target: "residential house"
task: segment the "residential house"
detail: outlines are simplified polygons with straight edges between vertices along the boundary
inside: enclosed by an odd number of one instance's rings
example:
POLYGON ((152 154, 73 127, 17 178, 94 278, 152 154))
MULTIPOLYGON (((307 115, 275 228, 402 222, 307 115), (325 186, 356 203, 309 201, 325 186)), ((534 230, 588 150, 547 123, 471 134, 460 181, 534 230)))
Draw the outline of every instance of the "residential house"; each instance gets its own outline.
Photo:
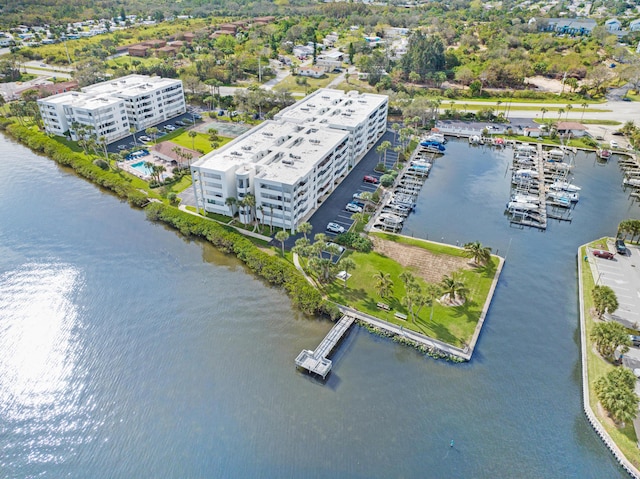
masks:
POLYGON ((620 21, 617 18, 613 18, 608 20, 604 23, 606 30, 610 32, 616 32, 620 31, 622 26, 620 21))
POLYGON ((585 136, 586 132, 586 128, 583 124, 576 122, 561 122, 561 121, 557 123, 557 131, 559 135, 564 136, 570 135, 573 137, 580 137, 585 136))
POLYGON ((148 46, 139 44, 129 46, 128 51, 129 55, 133 57, 145 57, 147 56, 150 49, 148 46))
POLYGON ((326 71, 325 67, 317 66, 303 66, 298 68, 297 72, 299 76, 310 77, 315 78, 319 78, 323 77, 326 71))
POLYGON ((631 21, 629 25, 629 31, 631 32, 640 31, 640 19, 636 19, 636 20, 631 21))

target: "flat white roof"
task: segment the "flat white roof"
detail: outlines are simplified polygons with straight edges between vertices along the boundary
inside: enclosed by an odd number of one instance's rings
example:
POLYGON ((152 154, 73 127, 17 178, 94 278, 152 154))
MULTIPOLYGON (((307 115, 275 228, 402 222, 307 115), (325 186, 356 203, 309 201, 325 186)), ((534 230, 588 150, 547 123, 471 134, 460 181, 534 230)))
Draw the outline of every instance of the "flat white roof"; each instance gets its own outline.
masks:
POLYGON ((120 97, 136 97, 147 91, 153 91, 180 83, 180 80, 144 75, 134 74, 84 87, 82 91, 87 93, 116 95, 120 97))
POLYGON ((293 185, 302 177, 308 174, 319 161, 348 137, 347 132, 325 128, 320 128, 316 125, 301 125, 284 121, 267 121, 217 150, 205 155, 193 164, 194 167, 219 171, 236 170, 241 173, 244 166, 248 171, 255 166, 256 172, 255 177, 280 183, 293 185))
POLYGON ((59 94, 47 97, 38 101, 44 104, 51 104, 69 106, 75 108, 80 108, 89 110, 93 110, 105 107, 106 106, 122 104, 122 99, 106 95, 98 95, 81 92, 64 92, 59 94))
POLYGON ((316 91, 293 105, 286 108, 277 114, 275 118, 288 120, 296 122, 325 123, 329 126, 346 126, 353 127, 365 121, 368 116, 388 100, 388 96, 364 93, 360 94, 356 91, 345 92, 341 90, 323 88, 316 91))

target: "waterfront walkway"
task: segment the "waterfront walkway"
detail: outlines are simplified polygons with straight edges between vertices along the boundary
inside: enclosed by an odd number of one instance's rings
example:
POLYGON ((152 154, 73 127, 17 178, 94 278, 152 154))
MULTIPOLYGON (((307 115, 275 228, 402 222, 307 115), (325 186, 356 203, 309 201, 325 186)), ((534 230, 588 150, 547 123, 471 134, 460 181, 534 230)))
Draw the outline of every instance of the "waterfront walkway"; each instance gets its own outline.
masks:
POLYGON ((304 350, 299 354, 295 361, 296 365, 310 372, 318 375, 325 379, 332 367, 332 361, 327 357, 346 333, 356 319, 353 315, 344 315, 334 326, 329 332, 321 343, 314 351, 304 350))

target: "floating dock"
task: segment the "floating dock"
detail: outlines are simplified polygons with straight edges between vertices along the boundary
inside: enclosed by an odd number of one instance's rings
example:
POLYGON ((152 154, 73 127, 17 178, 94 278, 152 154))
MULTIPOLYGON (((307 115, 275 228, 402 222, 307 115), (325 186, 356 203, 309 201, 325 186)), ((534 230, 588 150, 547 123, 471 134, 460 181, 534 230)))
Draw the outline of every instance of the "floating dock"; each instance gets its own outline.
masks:
POLYGON ((332 366, 332 361, 327 357, 349 329, 355 320, 354 316, 345 315, 337 322, 314 351, 304 350, 298 355, 295 361, 296 366, 320 376, 325 379, 331 370, 332 366))

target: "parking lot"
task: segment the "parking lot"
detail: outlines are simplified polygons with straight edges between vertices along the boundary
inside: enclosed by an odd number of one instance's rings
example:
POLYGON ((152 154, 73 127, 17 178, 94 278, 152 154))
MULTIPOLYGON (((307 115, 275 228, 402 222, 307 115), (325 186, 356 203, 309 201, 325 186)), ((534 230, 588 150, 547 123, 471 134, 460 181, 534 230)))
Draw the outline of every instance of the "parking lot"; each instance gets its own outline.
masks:
MULTIPOLYGON (((345 206, 353 200, 353 194, 360 192, 375 192, 379 185, 363 182, 363 176, 368 175, 379 179, 381 175, 373 170, 380 160, 379 155, 375 150, 379 144, 386 140, 391 142, 394 146, 398 143, 394 141, 394 133, 387 131, 353 169, 349 173, 324 202, 318 208, 308 221, 313 227, 311 237, 318 233, 324 233, 330 238, 336 237, 336 233, 326 231, 327 224, 333 222, 343 226, 347 231, 353 223, 352 217, 353 213, 346 211, 345 206)), ((389 149, 386 156, 387 167, 391 167, 397 159, 397 153, 389 149)), ((302 235, 292 235, 284 245, 290 249, 302 235)))
MULTIPOLYGON (((109 144, 107 148, 110 153, 118 153, 125 150, 131 150, 135 148, 140 148, 151 142, 144 142, 142 138, 148 136, 143 129, 135 133, 135 140, 133 135, 129 135, 126 137, 113 143, 109 144)), ((152 126, 160 130, 155 139, 159 140, 169 132, 165 128, 166 125, 171 125, 180 128, 181 126, 176 124, 177 121, 183 121, 186 119, 189 124, 185 123, 185 127, 190 126, 198 118, 194 115, 200 115, 194 111, 189 111, 168 120, 152 126)))
MULTIPOLYGON (((588 260, 591 265, 591 270, 596 284, 609 286, 615 293, 620 306, 611 317, 626 326, 635 329, 639 329, 640 323, 640 249, 636 246, 627 245, 627 255, 615 254, 614 259, 607 259, 595 257, 590 249, 588 256, 588 260)), ((611 240, 608 245, 609 251, 615 252, 614 244, 611 240)))

